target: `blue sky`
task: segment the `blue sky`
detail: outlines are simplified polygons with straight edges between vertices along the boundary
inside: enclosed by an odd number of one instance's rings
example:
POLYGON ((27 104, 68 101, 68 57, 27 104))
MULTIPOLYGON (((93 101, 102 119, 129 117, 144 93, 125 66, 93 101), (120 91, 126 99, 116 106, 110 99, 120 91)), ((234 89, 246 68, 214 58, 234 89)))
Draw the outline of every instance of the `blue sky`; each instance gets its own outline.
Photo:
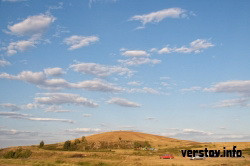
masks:
POLYGON ((250 20, 249 1, 169 1, 160 0, 156 1, 124 0, 78 0, 74 1, 26 0, 1 0, 0 5, 0 92, 0 130, 1 146, 36 144, 43 140, 47 143, 58 142, 86 135, 115 130, 132 130, 161 135, 181 139, 200 141, 249 141, 250 137, 249 126, 250 86, 249 69, 250 63, 249 48, 250 38, 250 20))

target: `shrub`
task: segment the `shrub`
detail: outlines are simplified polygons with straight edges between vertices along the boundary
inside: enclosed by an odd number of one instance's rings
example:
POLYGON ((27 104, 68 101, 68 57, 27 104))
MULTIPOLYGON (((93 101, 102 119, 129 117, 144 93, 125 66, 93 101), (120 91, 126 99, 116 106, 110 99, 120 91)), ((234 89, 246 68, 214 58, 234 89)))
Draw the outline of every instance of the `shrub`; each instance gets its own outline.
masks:
POLYGON ((142 148, 151 148, 151 146, 148 141, 140 142, 142 141, 136 141, 138 142, 134 142, 134 147, 135 149, 142 148))
POLYGON ((68 140, 66 141, 65 142, 63 148, 65 150, 70 150, 71 144, 72 143, 68 140))
POLYGON ((14 151, 12 150, 7 152, 2 156, 5 158, 15 158, 13 159, 20 158, 27 158, 31 156, 32 152, 29 150, 25 150, 21 148, 19 148, 14 151))
POLYGON ((41 141, 39 145, 39 149, 40 148, 44 147, 44 141, 41 141))
POLYGON ((77 165, 89 166, 92 165, 88 162, 78 162, 77 165))
POLYGON ((85 137, 86 136, 82 136, 82 141, 83 143, 87 143, 87 141, 85 137))
POLYGON ((100 163, 96 164, 96 166, 106 166, 107 164, 102 162, 98 162, 100 163))
POLYGON ((75 139, 75 143, 74 141, 75 145, 80 143, 80 140, 79 139, 75 139))

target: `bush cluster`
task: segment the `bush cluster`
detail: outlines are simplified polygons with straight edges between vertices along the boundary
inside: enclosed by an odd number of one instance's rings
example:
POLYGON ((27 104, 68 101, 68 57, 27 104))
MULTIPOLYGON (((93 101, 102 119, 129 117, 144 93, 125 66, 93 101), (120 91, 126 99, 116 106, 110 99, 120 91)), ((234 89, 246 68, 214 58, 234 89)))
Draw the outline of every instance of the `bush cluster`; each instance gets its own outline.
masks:
POLYGON ((13 159, 20 158, 26 158, 30 157, 32 153, 31 151, 26 149, 26 150, 21 148, 17 148, 19 149, 9 151, 4 154, 3 157, 6 158, 15 158, 13 159))

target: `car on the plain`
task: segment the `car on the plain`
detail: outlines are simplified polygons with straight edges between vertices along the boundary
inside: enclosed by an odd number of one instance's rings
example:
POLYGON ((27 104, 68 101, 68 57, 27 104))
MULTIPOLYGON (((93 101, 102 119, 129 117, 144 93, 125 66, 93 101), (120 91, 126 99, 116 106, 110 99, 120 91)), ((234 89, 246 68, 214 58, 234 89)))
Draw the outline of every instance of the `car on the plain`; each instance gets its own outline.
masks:
POLYGON ((163 154, 165 155, 161 155, 160 158, 161 159, 174 159, 174 156, 171 154, 163 154))
POLYGON ((204 160, 205 158, 206 157, 201 157, 198 155, 199 156, 191 157, 190 160, 204 160))

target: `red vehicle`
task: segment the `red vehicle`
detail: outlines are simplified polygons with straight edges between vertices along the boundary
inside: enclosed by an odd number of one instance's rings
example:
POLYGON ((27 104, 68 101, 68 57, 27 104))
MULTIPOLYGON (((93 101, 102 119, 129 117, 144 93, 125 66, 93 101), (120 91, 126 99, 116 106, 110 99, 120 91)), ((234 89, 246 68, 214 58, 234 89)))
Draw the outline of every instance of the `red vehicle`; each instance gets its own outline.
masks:
POLYGON ((160 155, 160 159, 174 159, 174 156, 171 154, 165 154, 161 156, 160 155))

